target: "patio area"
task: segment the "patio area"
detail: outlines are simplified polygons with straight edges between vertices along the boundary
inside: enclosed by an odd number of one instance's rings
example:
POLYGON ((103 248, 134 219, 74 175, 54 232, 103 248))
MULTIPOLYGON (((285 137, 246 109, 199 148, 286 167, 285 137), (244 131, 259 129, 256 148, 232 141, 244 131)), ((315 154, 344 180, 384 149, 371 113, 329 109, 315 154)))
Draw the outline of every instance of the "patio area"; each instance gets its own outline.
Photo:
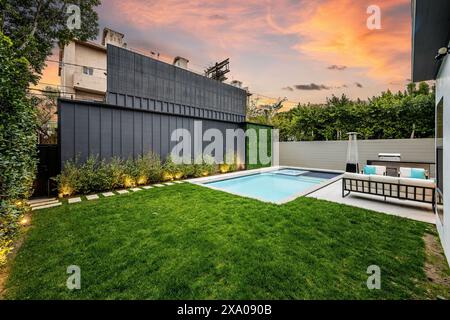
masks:
POLYGON ((435 224, 435 215, 433 214, 431 205, 412 201, 387 198, 385 202, 384 197, 375 195, 352 193, 348 196, 344 198, 342 196, 342 179, 335 182, 308 195, 308 197, 339 203, 392 215, 428 223, 435 224))

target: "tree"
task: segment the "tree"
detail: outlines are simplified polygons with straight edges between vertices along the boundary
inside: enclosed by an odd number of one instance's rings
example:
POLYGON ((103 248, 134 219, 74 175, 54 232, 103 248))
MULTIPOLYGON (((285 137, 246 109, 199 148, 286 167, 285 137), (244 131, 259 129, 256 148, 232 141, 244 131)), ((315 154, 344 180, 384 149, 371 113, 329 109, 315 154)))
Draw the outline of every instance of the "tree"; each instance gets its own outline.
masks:
POLYGON ((0 0, 0 10, 2 13, 0 17, 0 30, 13 41, 13 49, 17 55, 26 58, 29 62, 35 74, 40 75, 45 65, 45 60, 50 54, 57 41, 64 45, 74 38, 85 40, 95 38, 98 33, 98 15, 93 9, 100 4, 100 0, 0 0), (80 10, 80 17, 81 21, 80 28, 69 28, 68 22, 73 18, 73 12, 68 11, 70 5, 77 5, 80 10))
POLYGON ((276 102, 272 104, 258 105, 259 98, 258 98, 251 101, 247 108, 247 120, 253 122, 264 124, 272 124, 272 120, 278 111, 283 107, 283 103, 287 100, 286 98, 280 99, 279 97, 276 102))
POLYGON ((33 96, 31 99, 32 103, 35 107, 37 114, 37 130, 39 137, 39 143, 56 143, 56 138, 53 124, 56 112, 57 112, 57 100, 60 94, 59 89, 52 87, 48 86, 41 92, 43 92, 42 96, 33 96))
POLYGON ((419 87, 417 91, 417 94, 427 95, 430 91, 430 86, 425 82, 421 82, 419 85, 419 87))
POLYGON ((25 200, 31 195, 36 167, 36 137, 37 121, 36 110, 28 95, 28 89, 31 83, 37 83, 45 65, 45 61, 57 41, 63 45, 75 37, 84 40, 95 37, 98 32, 97 15, 93 9, 96 5, 100 4, 100 0, 59 0, 0 0, 0 109, 1 113, 0 122, 0 265, 4 263, 6 255, 12 248, 12 241, 18 230, 18 220, 25 210, 25 200), (69 4, 75 4, 79 6, 82 24, 74 29, 67 23, 71 16, 67 11, 69 4))
POLYGON ((34 177, 34 173, 36 165, 35 154, 36 135, 35 130, 35 112, 26 96, 28 85, 33 75, 29 72, 30 65, 26 59, 15 56, 12 41, 0 33, 0 115, 0 238, 0 265, 5 262, 5 257, 11 248, 12 240, 17 230, 17 222, 23 210, 23 199, 29 196, 34 177))
POLYGON ((413 95, 416 91, 416 84, 414 83, 409 83, 407 86, 407 92, 409 95, 413 95))
POLYGON ((407 92, 394 94, 388 90, 380 95, 372 98, 367 101, 352 101, 344 95, 340 97, 333 96, 323 105, 300 105, 286 112, 277 113, 272 120, 273 124, 280 130, 280 140, 285 141, 338 140, 347 139, 345 132, 356 131, 365 139, 401 139, 434 137, 434 97, 435 91, 425 83, 421 83, 417 90, 415 84, 408 85, 407 92))

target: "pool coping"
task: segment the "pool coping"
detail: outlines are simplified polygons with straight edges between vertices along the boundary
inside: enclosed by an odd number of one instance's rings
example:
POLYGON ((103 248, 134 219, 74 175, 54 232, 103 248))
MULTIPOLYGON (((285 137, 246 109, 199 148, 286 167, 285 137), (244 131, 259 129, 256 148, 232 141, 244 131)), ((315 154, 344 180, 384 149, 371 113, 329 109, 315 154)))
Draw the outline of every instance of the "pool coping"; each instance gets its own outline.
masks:
POLYGON ((302 196, 306 196, 323 188, 341 179, 345 171, 337 170, 314 168, 310 168, 290 166, 273 166, 264 168, 247 170, 205 177, 190 179, 184 181, 197 185, 219 191, 251 199, 255 199, 263 202, 281 205, 294 200, 302 196), (236 178, 254 175, 266 172, 269 172, 282 169, 295 169, 309 171, 313 171, 329 173, 338 173, 339 175, 333 178, 324 181, 320 183, 279 201, 270 201, 257 197, 251 197, 208 185, 205 183, 216 182, 236 178))

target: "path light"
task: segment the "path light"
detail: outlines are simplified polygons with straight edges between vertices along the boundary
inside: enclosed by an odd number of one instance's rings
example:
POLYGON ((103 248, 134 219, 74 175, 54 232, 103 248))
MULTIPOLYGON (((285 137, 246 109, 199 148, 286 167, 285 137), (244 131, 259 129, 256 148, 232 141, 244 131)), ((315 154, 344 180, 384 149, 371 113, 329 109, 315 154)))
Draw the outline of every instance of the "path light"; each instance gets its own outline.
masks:
POLYGON ((177 172, 175 175, 175 179, 179 180, 180 179, 183 177, 183 173, 181 172, 177 172))
POLYGON ((349 137, 347 149, 347 155, 346 172, 358 173, 359 171, 358 156, 358 152, 357 137, 358 133, 356 132, 350 132, 348 133, 347 133, 349 137))
POLYGON ((67 184, 63 184, 60 189, 60 193, 58 194, 59 198, 63 198, 63 197, 72 195, 74 192, 74 188, 67 184))
POLYGON ((147 178, 143 176, 141 176, 140 178, 139 176, 138 182, 137 180, 138 185, 143 185, 147 183, 147 178))
POLYGON ((24 217, 20 220, 20 224, 23 226, 27 225, 29 221, 30 220, 26 217, 24 217))
POLYGON ((228 164, 220 164, 219 167, 219 171, 222 173, 227 173, 229 171, 230 167, 228 164))
POLYGON ((163 174, 163 180, 166 181, 170 181, 174 180, 174 179, 173 175, 169 172, 165 171, 163 174))
POLYGON ((126 175, 124 177, 124 187, 128 188, 130 187, 134 187, 136 183, 135 184, 134 178, 133 180, 130 176, 126 175))

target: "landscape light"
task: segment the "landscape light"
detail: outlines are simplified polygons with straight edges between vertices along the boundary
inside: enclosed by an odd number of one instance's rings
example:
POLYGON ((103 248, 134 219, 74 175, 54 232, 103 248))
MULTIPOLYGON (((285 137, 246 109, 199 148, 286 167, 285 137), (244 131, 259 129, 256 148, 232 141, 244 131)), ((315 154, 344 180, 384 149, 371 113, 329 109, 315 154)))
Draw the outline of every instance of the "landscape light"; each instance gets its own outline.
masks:
POLYGON ((172 174, 168 172, 164 172, 163 175, 163 180, 166 181, 172 181, 174 178, 172 174))
POLYGON ((450 49, 450 45, 449 47, 443 47, 439 49, 436 56, 435 55, 435 60, 440 60, 449 53, 450 49))
POLYGON ((133 178, 127 175, 125 175, 124 178, 124 187, 128 188, 131 187, 135 187, 136 184, 133 178))
POLYGON ((142 185, 147 183, 147 178, 145 177, 140 177, 137 182, 139 184, 137 185, 142 185))
POLYGON ((219 169, 221 173, 225 173, 229 171, 230 166, 227 164, 220 164, 219 167, 219 169))
POLYGON ((23 226, 27 224, 28 224, 29 221, 28 218, 24 217, 20 220, 20 224, 23 226))

